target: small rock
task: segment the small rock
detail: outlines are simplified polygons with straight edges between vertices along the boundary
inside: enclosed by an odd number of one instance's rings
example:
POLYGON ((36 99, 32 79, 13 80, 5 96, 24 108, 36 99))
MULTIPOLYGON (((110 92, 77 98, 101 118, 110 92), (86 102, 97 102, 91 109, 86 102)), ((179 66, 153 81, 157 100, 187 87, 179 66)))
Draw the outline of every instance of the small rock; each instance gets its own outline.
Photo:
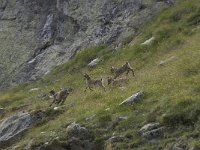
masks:
POLYGON ((141 101, 144 96, 144 92, 142 91, 139 92, 131 96, 122 102, 120 105, 132 105, 140 101, 140 99, 141 101))
POLYGON ((60 107, 57 106, 53 108, 55 111, 59 111, 64 109, 65 107, 65 105, 61 105, 63 106, 58 106, 60 107))
POLYGON ((160 138, 164 136, 164 129, 166 128, 162 127, 161 126, 159 123, 149 123, 151 124, 144 125, 139 131, 140 135, 147 140, 151 140, 152 142, 152 140, 160 138))
POLYGON ((32 88, 34 89, 30 89, 29 92, 38 91, 40 89, 38 88, 32 88))
POLYGON ((150 45, 155 39, 155 37, 151 37, 151 38, 142 43, 141 45, 150 45))
POLYGON ((151 140, 161 138, 164 136, 164 127, 160 127, 160 128, 148 131, 142 134, 142 137, 148 140, 151 140))
POLYGON ((126 116, 122 117, 117 118, 121 121, 126 120, 129 118, 126 116))
POLYGON ((101 60, 98 58, 97 58, 93 60, 88 64, 89 69, 90 68, 92 68, 96 66, 97 64, 98 66, 98 64, 101 60))
POLYGON ((4 114, 5 110, 4 108, 0 108, 0 115, 3 114, 4 114))
POLYGON ((160 123, 150 123, 148 124, 143 126, 139 131, 140 134, 142 134, 148 131, 156 129, 160 127, 160 123))
POLYGON ((54 110, 58 110, 60 108, 58 107, 54 107, 54 110))

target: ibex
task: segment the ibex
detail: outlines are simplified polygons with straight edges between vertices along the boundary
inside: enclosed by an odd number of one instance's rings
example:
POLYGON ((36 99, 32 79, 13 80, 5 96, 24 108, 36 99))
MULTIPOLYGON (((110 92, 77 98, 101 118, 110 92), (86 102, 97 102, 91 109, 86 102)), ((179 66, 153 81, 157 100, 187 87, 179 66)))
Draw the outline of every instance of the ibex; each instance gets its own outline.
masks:
POLYGON ((88 74, 84 74, 84 79, 86 82, 86 87, 85 92, 89 87, 90 90, 94 90, 91 88, 95 87, 99 87, 103 89, 105 92, 105 86, 103 84, 103 79, 102 78, 100 79, 91 79, 91 78, 88 74))
POLYGON ((67 100, 66 99, 70 93, 71 92, 74 90, 71 88, 67 88, 69 89, 62 89, 58 92, 57 93, 53 90, 52 90, 49 92, 52 97, 53 97, 53 101, 50 105, 50 107, 54 104, 62 104, 60 105, 65 104, 63 103, 67 100))
POLYGON ((115 79, 111 77, 108 77, 108 85, 110 85, 110 84, 114 86, 124 86, 122 85, 128 84, 129 80, 129 78, 123 78, 115 79))
POLYGON ((127 75, 130 71, 131 71, 133 75, 134 76, 135 76, 133 68, 130 66, 129 62, 126 62, 122 67, 118 68, 116 68, 112 66, 111 69, 111 73, 114 74, 114 79, 115 79, 121 75, 126 72, 127 75))

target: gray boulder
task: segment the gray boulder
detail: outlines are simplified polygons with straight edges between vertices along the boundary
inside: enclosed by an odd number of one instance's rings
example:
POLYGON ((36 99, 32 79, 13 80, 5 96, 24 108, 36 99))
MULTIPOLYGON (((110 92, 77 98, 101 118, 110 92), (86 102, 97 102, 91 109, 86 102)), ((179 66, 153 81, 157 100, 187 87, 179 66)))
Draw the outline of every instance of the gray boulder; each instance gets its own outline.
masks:
POLYGON ((68 137, 73 138, 77 138, 83 140, 91 138, 91 136, 89 132, 85 127, 81 127, 79 124, 73 123, 71 124, 67 127, 67 131, 68 137))
POLYGON ((142 135, 140 136, 147 140, 151 140, 149 141, 161 138, 164 136, 164 130, 165 128, 160 126, 160 124, 158 123, 150 123, 152 124, 148 124, 142 127, 139 131, 139 133, 142 135))
POLYGON ((22 136, 25 131, 30 127, 32 123, 31 119, 31 115, 28 113, 19 113, 19 114, 12 116, 0 122, 0 146, 5 146, 15 141, 22 136))
POLYGON ((140 99, 141 101, 144 96, 144 92, 142 91, 139 92, 131 96, 122 102, 120 105, 132 105, 140 101, 140 99))

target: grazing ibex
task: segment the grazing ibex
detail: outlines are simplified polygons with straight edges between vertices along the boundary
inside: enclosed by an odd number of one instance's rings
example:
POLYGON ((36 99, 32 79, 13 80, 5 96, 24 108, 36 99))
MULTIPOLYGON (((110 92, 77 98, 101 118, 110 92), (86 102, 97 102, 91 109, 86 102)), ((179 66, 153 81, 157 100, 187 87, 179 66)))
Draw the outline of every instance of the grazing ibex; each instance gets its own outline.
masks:
POLYGON ((121 75, 122 75, 125 71, 127 75, 130 71, 131 71, 133 75, 134 76, 135 76, 133 68, 130 66, 129 62, 126 62, 122 67, 118 68, 116 68, 112 66, 111 69, 111 73, 114 74, 114 79, 115 79, 121 75))
POLYGON ((86 82, 86 87, 85 92, 88 87, 90 90, 94 90, 91 88, 96 87, 101 87, 105 92, 105 86, 103 84, 103 79, 102 78, 100 79, 91 79, 91 78, 88 74, 84 74, 84 78, 86 82))
POLYGON ((52 97, 53 97, 53 101, 50 105, 50 107, 54 104, 62 104, 60 105, 64 104, 64 103, 66 99, 70 93, 71 92, 74 90, 71 88, 67 88, 69 89, 62 89, 58 92, 57 93, 53 90, 52 90, 49 92, 52 97))
POLYGON ((123 78, 115 79, 111 77, 108 77, 108 85, 112 84, 114 86, 122 86, 126 84, 128 84, 129 80, 129 78, 123 78))

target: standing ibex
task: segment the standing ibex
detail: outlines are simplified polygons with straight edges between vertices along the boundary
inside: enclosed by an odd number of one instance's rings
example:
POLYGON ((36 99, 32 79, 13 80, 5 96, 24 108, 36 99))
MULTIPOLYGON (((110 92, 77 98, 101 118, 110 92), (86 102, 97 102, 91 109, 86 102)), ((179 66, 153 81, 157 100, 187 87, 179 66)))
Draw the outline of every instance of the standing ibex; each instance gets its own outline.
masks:
POLYGON ((122 75, 125 71, 127 75, 130 71, 131 71, 133 75, 134 76, 135 76, 133 68, 130 66, 129 62, 126 62, 122 67, 118 68, 116 68, 112 66, 111 69, 111 73, 114 74, 114 79, 115 79, 121 75, 122 75))
POLYGON ((84 74, 84 78, 86 82, 86 87, 85 92, 88 87, 91 91, 93 87, 101 87, 105 92, 105 86, 103 84, 103 79, 102 78, 100 79, 91 79, 91 78, 88 74, 84 74))
POLYGON ((50 108, 54 103, 57 104, 62 104, 60 105, 64 104, 64 103, 66 99, 70 93, 71 92, 74 90, 71 88, 67 88, 69 89, 62 89, 58 92, 57 93, 53 90, 52 90, 49 92, 52 97, 53 97, 53 101, 50 105, 50 108))

